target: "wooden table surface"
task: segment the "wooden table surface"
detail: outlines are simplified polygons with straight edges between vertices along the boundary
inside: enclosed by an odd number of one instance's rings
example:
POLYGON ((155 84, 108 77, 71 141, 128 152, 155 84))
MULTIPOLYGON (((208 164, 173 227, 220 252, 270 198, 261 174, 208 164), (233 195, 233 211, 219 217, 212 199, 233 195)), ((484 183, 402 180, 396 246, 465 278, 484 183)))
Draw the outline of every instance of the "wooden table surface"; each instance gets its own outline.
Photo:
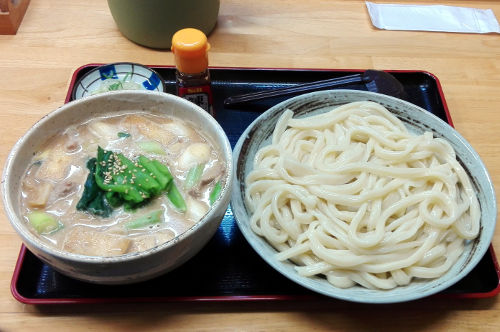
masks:
MULTIPOLYGON (((439 78, 456 128, 477 150, 488 168, 496 188, 500 187, 500 34, 465 34, 377 30, 371 25, 364 1, 297 0, 222 0, 217 27, 209 37, 211 45, 210 62, 213 66, 356 69, 427 70, 439 78)), ((38 306, 22 304, 11 296, 10 283, 21 242, 11 227, 2 209, 0 213, 0 331, 32 330, 41 331, 84 330, 163 330, 168 329, 225 330, 398 330, 428 330, 437 331, 460 330, 500 331, 500 297, 456 300, 429 299, 394 305, 363 305, 332 300, 328 301, 153 303, 106 305, 52 305, 38 306)), ((0 163, 3 167, 11 147, 35 121, 63 103, 72 73, 82 64, 130 61, 153 65, 173 65, 171 52, 145 48, 132 43, 120 34, 104 0, 32 0, 17 35, 0 35, 0 163)), ((500 1, 438 1, 442 4, 491 9, 500 19, 500 1)), ((500 253, 500 229, 497 229, 492 246, 500 253)), ((433 4, 435 1, 414 1, 421 4, 433 4)))

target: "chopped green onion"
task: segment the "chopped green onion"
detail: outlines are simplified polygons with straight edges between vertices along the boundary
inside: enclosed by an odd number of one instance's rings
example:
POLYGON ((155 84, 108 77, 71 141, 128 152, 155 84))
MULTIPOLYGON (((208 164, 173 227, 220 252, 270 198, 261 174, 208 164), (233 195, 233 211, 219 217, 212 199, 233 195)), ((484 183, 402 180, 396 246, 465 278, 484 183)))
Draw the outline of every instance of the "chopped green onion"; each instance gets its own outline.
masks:
POLYGON ((194 187, 200 182, 203 172, 205 165, 203 164, 198 164, 189 170, 184 183, 184 190, 188 190, 194 187))
POLYGON ((220 195, 222 188, 220 181, 218 181, 212 189, 209 196, 210 205, 213 205, 220 195))
POLYGON ((56 231, 62 228, 62 224, 56 220, 53 216, 41 211, 34 211, 27 215, 29 221, 38 234, 48 234, 56 231))
POLYGON ((103 76, 104 76, 105 79, 113 79, 113 74, 109 74, 109 75, 105 73, 100 74, 103 76))
POLYGON ((152 153, 162 155, 166 155, 165 151, 160 143, 155 141, 142 141, 137 143, 137 144, 140 148, 142 150, 147 153, 152 153))
POLYGON ((118 132, 117 136, 120 138, 126 138, 132 136, 128 133, 124 132, 118 132))
POLYGON ((123 79, 122 78, 122 82, 126 82, 127 78, 131 75, 131 72, 127 72, 123 79))
POLYGON ((171 180, 167 188, 167 196, 172 204, 181 212, 185 212, 187 208, 184 200, 173 180, 171 180))
POLYGON ((162 210, 157 210, 128 222, 123 226, 128 229, 137 229, 146 227, 152 225, 157 224, 161 222, 162 210))
POLYGON ((114 83, 108 86, 108 90, 110 91, 114 91, 123 89, 123 85, 122 82, 117 82, 115 83, 114 83))

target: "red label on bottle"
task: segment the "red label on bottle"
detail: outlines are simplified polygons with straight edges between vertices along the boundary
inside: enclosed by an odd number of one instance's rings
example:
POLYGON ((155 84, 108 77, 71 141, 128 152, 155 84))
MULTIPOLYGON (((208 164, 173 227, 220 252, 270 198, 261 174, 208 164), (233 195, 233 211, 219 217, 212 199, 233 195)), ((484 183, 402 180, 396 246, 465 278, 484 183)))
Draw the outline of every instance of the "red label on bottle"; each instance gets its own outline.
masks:
POLYGON ((177 92, 179 96, 192 102, 196 104, 214 116, 212 104, 212 94, 210 85, 202 85, 204 86, 184 87, 179 87, 177 92))

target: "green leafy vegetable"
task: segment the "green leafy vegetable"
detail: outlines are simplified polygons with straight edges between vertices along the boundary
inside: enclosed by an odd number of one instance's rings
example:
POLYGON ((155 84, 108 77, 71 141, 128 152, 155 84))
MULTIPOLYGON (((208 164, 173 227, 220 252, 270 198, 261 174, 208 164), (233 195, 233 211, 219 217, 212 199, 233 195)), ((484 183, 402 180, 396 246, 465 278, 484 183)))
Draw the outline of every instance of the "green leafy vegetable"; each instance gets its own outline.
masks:
POLYGON ((124 205, 124 200, 122 199, 118 193, 114 192, 104 192, 105 194, 106 201, 108 202, 111 207, 115 208, 121 206, 123 203, 124 205))
POLYGON ((160 163, 160 162, 156 160, 152 160, 153 165, 157 168, 158 172, 159 171, 166 176, 170 178, 174 178, 173 177, 170 172, 167 166, 164 165, 160 163))
POLYGON ((123 205, 126 211, 134 210, 145 205, 153 198, 165 192, 168 198, 177 209, 182 212, 186 212, 186 203, 174 182, 173 177, 167 166, 156 160, 151 160, 144 156, 140 156, 135 162, 121 154, 105 150, 98 146, 97 153, 97 158, 90 159, 87 164, 89 171, 82 196, 77 205, 77 209, 101 216, 108 217, 116 207, 123 205))
POLYGON ((139 187, 129 182, 133 179, 131 172, 130 174, 124 165, 123 167, 119 156, 111 151, 106 151, 99 147, 98 148, 97 159, 96 164, 95 179, 99 187, 104 191, 113 192, 118 193, 123 200, 135 203, 140 203, 151 196, 150 194, 139 187))
POLYGON ((124 175, 125 173, 125 178, 121 181, 129 184, 133 187, 140 191, 143 191, 146 197, 143 198, 148 198, 151 196, 159 194, 162 189, 160 185, 147 171, 141 164, 133 162, 120 153, 116 154, 116 162, 121 171, 122 169, 124 175))
POLYGON ((105 194, 98 185, 96 181, 95 175, 96 167, 96 158, 91 158, 87 163, 87 167, 89 170, 89 174, 84 185, 84 191, 80 200, 77 204, 76 209, 82 211, 87 211, 95 215, 98 215, 104 217, 109 217, 112 211, 112 207, 108 203, 106 199, 105 194))
POLYGON ((118 132, 117 135, 119 138, 126 138, 132 136, 128 133, 124 132, 118 132))
POLYGON ((138 159, 139 164, 141 164, 149 173, 149 175, 153 177, 161 186, 161 190, 165 190, 168 184, 173 178, 173 177, 168 170, 168 168, 157 161, 155 162, 150 160, 144 156, 140 156, 138 159), (164 167, 166 171, 159 170, 164 167), (160 165, 158 168, 158 163, 160 165))

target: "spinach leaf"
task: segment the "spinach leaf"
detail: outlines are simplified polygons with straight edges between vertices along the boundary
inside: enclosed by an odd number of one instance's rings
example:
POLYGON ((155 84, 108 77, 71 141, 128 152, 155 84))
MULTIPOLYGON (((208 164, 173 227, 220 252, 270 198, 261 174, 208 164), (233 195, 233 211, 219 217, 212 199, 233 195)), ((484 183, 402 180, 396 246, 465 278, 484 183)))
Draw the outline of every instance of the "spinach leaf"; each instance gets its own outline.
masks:
POLYGON ((83 211, 87 211, 95 215, 98 215, 104 217, 109 217, 113 210, 107 201, 105 196, 105 192, 101 190, 97 183, 95 179, 96 163, 96 158, 93 158, 88 161, 86 166, 89 170, 89 174, 84 185, 84 191, 80 200, 76 206, 77 210, 83 211))

